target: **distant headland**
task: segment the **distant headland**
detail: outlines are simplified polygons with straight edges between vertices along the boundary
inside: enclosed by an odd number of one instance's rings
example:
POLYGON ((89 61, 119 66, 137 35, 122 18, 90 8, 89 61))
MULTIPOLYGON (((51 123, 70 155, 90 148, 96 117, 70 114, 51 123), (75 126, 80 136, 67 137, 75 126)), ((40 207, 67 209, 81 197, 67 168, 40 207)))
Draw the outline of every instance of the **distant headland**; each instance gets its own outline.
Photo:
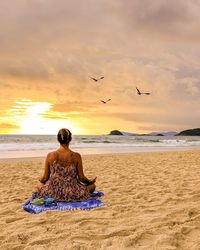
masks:
POLYGON ((132 136, 200 136, 200 128, 194 128, 196 129, 192 129, 184 130, 180 132, 176 132, 172 131, 168 132, 153 132, 145 134, 132 133, 120 131, 118 130, 114 130, 110 131, 109 135, 118 135, 127 136, 125 135, 132 136))
POLYGON ((179 136, 200 136, 200 128, 196 128, 194 129, 190 129, 182 131, 176 135, 179 136))

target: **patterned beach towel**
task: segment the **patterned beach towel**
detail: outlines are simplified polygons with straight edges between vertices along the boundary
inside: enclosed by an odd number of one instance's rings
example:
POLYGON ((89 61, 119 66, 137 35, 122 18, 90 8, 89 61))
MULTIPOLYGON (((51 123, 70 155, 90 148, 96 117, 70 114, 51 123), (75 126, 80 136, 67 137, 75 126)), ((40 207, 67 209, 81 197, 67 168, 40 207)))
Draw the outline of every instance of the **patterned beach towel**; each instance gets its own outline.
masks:
POLYGON ((33 194, 32 196, 22 207, 24 210, 30 213, 36 214, 40 213, 44 211, 51 210, 73 210, 78 209, 85 210, 92 209, 98 207, 100 207, 104 205, 104 203, 98 199, 100 197, 104 195, 104 193, 103 192, 99 192, 95 191, 91 194, 91 198, 87 200, 78 202, 58 202, 50 204, 35 205, 30 203, 36 198, 37 198, 37 194, 33 194))

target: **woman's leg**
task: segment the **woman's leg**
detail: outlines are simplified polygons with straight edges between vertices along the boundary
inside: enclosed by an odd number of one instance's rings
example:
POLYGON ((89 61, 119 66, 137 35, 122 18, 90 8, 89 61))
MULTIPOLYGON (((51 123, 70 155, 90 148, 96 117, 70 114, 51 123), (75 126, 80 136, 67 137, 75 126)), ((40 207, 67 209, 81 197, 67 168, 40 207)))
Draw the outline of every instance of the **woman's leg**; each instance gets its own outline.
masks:
POLYGON ((90 192, 91 193, 95 191, 96 185, 94 184, 89 185, 87 186, 90 192))
POLYGON ((44 185, 43 183, 39 182, 37 186, 37 191, 35 192, 39 192, 44 185))

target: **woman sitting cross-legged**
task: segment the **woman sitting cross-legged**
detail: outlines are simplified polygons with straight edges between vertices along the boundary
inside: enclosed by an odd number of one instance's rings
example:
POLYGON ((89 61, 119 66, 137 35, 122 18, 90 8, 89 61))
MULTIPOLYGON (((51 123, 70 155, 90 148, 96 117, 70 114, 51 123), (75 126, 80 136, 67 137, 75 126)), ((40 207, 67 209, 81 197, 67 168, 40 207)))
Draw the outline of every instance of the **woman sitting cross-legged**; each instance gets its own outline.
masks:
POLYGON ((64 201, 68 202, 75 201, 81 201, 86 200, 90 197, 90 193, 94 191, 96 187, 94 183, 95 183, 96 179, 90 180, 86 178, 83 172, 82 161, 80 154, 72 151, 69 147, 69 144, 72 138, 71 132, 67 129, 63 129, 65 128, 59 130, 57 138, 61 146, 55 151, 49 153, 46 158, 45 164, 45 168, 43 176, 39 179, 40 183, 38 189, 38 193, 40 197, 49 197, 53 198, 57 201, 64 201))

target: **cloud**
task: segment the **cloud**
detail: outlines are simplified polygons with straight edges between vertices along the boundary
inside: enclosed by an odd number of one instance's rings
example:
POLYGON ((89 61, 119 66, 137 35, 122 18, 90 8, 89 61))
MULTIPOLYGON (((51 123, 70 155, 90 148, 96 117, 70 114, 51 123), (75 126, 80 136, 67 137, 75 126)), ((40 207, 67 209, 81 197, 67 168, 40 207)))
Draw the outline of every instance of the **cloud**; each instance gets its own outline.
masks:
POLYGON ((18 126, 13 124, 5 123, 0 123, 0 129, 16 129, 21 127, 18 126))
MULTIPOLYGON (((0 99, 1 114, 5 119, 7 110, 11 109, 17 100, 26 98, 36 102, 46 102, 51 103, 53 109, 45 117, 53 120, 65 117, 76 120, 78 116, 83 117, 91 123, 91 128, 97 127, 100 120, 105 119, 105 128, 108 123, 113 125, 120 121, 122 127, 130 128, 135 126, 147 128, 157 124, 176 127, 187 126, 195 126, 200 116, 199 112, 191 113, 199 104, 200 84, 199 86, 200 66, 199 59, 200 53, 199 44, 200 36, 198 32, 200 20, 199 12, 200 0, 173 1, 155 0, 156 1, 145 0, 125 1, 121 0, 101 1, 87 0, 83 1, 61 0, 57 2, 53 0, 18 0, 14 2, 9 0, 0 2, 0 26, 1 52, 0 65, 1 86, 0 99), (152 93, 148 98, 136 96, 135 86, 152 93), (90 80, 90 76, 98 77, 102 75, 106 77, 103 81, 96 83, 90 80), (99 100, 111 98, 112 102, 105 106, 101 105, 99 100)), ((14 109, 15 115, 22 115, 23 110, 14 109)))
POLYGON ((189 65, 181 65, 177 70, 175 73, 175 75, 177 78, 178 79, 182 79, 191 77, 192 78, 199 78, 200 76, 200 69, 196 64, 196 67, 192 65, 193 66, 189 65))
POLYGON ((37 78, 35 77, 44 78, 48 78, 48 77, 50 73, 46 67, 38 60, 33 61, 31 60, 18 60, 20 59, 13 60, 13 59, 9 61, 4 60, 0 60, 0 74, 10 76, 17 77, 22 78, 20 77, 31 78, 37 78))
POLYGON ((167 1, 163 0, 152 1, 148 0, 143 0, 129 1, 125 2, 120 0, 118 2, 119 4, 116 9, 116 13, 122 16, 124 21, 129 25, 129 29, 133 29, 133 34, 135 29, 139 34, 151 36, 151 40, 161 39, 167 42, 172 41, 178 41, 183 43, 188 42, 198 42, 200 38, 198 32, 196 32, 200 18, 198 14, 198 10, 200 5, 200 0, 188 0, 184 1, 180 0, 175 1, 171 0, 167 1))
POLYGON ((66 103, 62 103, 54 104, 54 105, 52 109, 53 112, 75 112, 75 111, 84 113, 88 113, 96 110, 96 104, 91 102, 84 102, 74 101, 75 102, 69 101, 64 102, 66 103))

